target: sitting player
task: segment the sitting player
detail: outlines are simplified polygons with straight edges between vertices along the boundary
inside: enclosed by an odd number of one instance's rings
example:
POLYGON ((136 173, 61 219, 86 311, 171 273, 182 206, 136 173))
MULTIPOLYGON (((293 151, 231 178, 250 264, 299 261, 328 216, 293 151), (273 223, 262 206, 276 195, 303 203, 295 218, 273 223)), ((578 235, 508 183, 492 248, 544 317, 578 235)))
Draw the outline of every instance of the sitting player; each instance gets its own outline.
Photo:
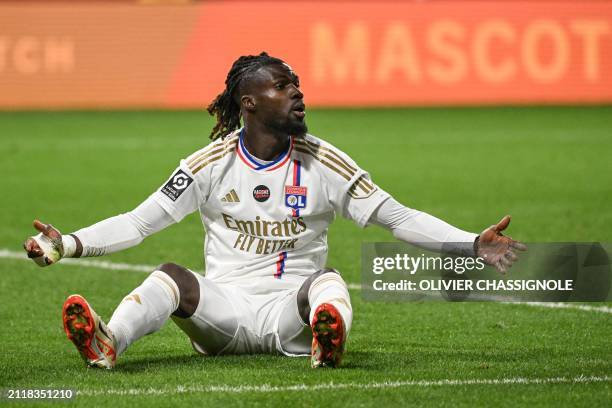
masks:
POLYGON ((478 255, 503 272, 516 260, 515 249, 523 249, 523 245, 501 234, 511 220, 507 217, 479 235, 462 231, 428 214, 404 207, 369 179, 368 174, 339 149, 307 133, 304 102, 297 75, 281 60, 262 53, 256 56, 243 56, 234 62, 225 82, 226 88, 207 109, 218 119, 211 135, 212 143, 183 160, 169 179, 133 211, 107 219, 69 235, 63 235, 53 227, 35 220, 34 227, 41 233, 26 240, 24 246, 29 256, 41 265, 50 265, 65 257, 101 256, 137 245, 146 237, 180 221, 198 209, 206 232, 204 250, 207 274, 202 276, 174 263, 163 263, 119 304, 107 326, 82 296, 72 295, 63 303, 64 330, 89 366, 112 368, 118 356, 139 338, 159 330, 170 317, 189 337, 195 349, 202 354, 278 353, 290 356, 310 355, 313 367, 337 367, 340 363, 353 318, 348 289, 339 271, 326 267, 328 227, 338 213, 362 226, 373 224, 389 229, 397 239, 411 243, 429 243, 433 246, 449 243, 461 243, 455 249, 463 254, 478 255))

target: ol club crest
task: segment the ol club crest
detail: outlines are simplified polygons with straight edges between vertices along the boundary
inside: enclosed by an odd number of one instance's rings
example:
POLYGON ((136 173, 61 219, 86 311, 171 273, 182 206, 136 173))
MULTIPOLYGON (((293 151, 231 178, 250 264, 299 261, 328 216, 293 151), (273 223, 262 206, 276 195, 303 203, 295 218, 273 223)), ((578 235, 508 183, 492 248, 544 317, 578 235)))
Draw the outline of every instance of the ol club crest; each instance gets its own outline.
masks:
POLYGON ((285 186, 285 203, 287 207, 295 209, 302 209, 306 207, 307 197, 307 187, 301 186, 285 186))

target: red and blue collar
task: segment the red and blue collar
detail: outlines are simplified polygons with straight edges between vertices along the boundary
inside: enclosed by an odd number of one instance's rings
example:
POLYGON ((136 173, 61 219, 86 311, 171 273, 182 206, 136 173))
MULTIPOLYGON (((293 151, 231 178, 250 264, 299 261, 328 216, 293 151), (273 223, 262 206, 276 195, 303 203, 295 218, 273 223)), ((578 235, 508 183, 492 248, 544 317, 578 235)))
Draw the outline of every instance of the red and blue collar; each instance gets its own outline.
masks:
POLYGON ((239 158, 249 167, 255 170, 272 171, 277 169, 288 163, 294 146, 294 140, 293 136, 290 136, 289 148, 276 159, 270 162, 262 163, 260 162, 248 152, 244 144, 244 127, 240 132, 238 147, 237 152, 239 158))

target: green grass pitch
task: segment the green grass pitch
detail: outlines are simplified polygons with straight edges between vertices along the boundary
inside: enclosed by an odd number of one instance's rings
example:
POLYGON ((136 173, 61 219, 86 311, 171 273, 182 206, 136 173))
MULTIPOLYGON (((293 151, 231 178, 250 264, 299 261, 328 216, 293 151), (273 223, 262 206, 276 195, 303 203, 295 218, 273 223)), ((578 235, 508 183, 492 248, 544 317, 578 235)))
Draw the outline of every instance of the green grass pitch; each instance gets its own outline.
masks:
MULTIPOLYGON (((344 368, 336 370, 311 370, 308 360, 269 356, 200 357, 193 352, 187 338, 172 323, 135 344, 120 358, 114 371, 87 370, 61 328, 61 305, 68 294, 82 293, 106 320, 118 302, 146 277, 143 273, 61 264, 43 270, 30 262, 0 257, 0 388, 71 388, 83 392, 70 404, 119 407, 228 404, 233 405, 289 406, 488 405, 547 405, 609 406, 612 399, 612 314, 608 312, 488 303, 372 303, 362 301, 358 290, 351 291, 355 315, 344 368)), ((426 211, 464 229, 478 232, 508 213, 514 217, 508 235, 527 242, 566 241, 612 241, 612 107, 535 107, 527 108, 401 109, 359 110, 313 110, 308 113, 309 130, 347 152, 384 188, 406 205, 426 211)), ((132 208, 164 182, 182 157, 207 144, 212 120, 203 112, 33 112, 0 114, 2 194, 0 250, 19 251, 23 240, 34 232, 30 225, 34 217, 50 222, 66 233, 132 208)), ((131 249, 103 259, 107 261, 153 265, 171 261, 202 271, 203 232, 197 213, 131 249)), ((338 268, 349 282, 359 283, 360 242, 393 240, 388 232, 374 228, 361 229, 340 218, 331 228, 329 265, 338 268)))

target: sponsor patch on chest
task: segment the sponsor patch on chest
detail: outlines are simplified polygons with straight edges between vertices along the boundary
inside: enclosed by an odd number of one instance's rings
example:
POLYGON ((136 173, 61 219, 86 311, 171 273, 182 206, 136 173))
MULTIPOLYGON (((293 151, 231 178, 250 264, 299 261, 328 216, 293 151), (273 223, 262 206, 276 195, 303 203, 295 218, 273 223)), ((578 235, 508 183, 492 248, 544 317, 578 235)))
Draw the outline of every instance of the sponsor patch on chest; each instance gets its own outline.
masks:
POLYGON ((267 186, 263 185, 259 185, 253 189, 253 197, 256 201, 260 202, 264 202, 268 200, 270 196, 270 190, 267 186))

